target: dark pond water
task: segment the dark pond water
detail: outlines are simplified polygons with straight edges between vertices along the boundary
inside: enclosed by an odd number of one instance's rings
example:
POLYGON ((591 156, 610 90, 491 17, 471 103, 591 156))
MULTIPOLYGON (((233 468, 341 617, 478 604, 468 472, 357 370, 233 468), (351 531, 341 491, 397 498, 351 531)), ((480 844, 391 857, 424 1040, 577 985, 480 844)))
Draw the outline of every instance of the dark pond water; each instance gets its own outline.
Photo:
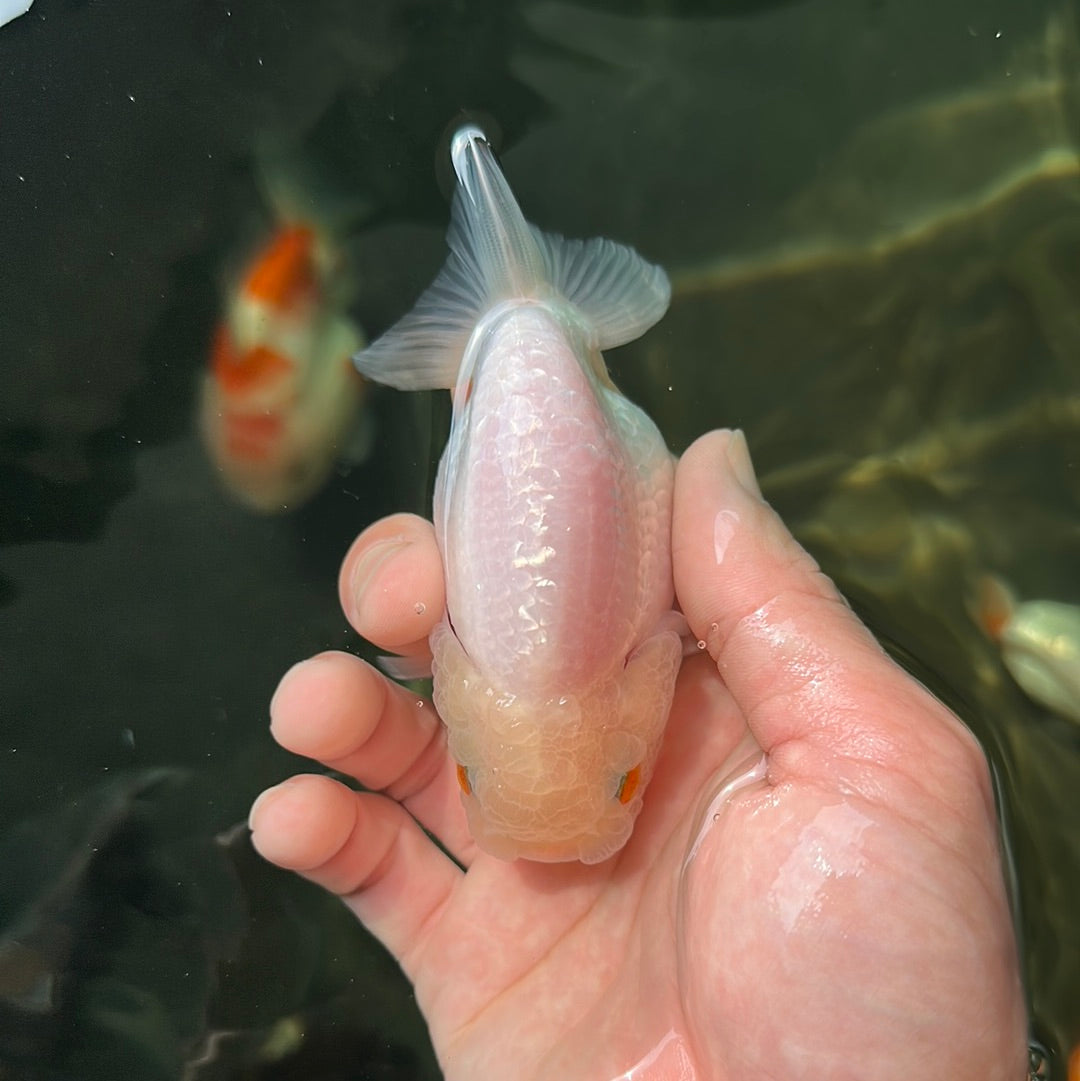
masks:
POLYGON ((336 566, 357 531, 392 509, 423 510, 446 422, 443 403, 372 393, 363 408, 366 454, 346 454, 311 498, 276 516, 253 513, 219 481, 196 423, 212 339, 239 268, 272 227, 276 191, 323 208, 352 272, 341 313, 375 335, 406 309, 442 261, 448 129, 464 109, 498 127, 506 171, 528 216, 547 229, 626 240, 672 271, 675 301, 657 332, 609 357, 618 382, 654 415, 674 450, 720 424, 745 428, 766 493, 887 646, 958 711, 983 740, 1000 782, 1035 1031, 1057 1076, 1080 1035, 1080 728, 1025 697, 970 614, 971 583, 992 573, 1024 596, 1080 604, 1080 105, 1076 9, 1042 0, 594 0, 578 4, 489 0, 177 0, 169 5, 42 0, 0 32, 0 1078, 13 1079, 437 1078, 412 995, 394 965, 332 898, 260 863, 240 827, 254 794, 300 767, 269 740, 266 702, 287 665, 325 647, 363 650, 336 607, 336 566))

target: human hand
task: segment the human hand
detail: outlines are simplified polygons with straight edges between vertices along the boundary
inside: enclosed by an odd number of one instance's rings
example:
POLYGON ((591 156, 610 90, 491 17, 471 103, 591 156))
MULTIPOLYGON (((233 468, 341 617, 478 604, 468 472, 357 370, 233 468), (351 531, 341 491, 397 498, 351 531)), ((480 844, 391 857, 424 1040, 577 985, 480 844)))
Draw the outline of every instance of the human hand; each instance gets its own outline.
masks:
MULTIPOLYGON (((263 794, 252 809, 253 844, 266 858, 333 890, 394 954, 413 983, 447 1081, 786 1078, 875 1081, 933 1076, 1018 1081, 1026 1075, 1027 1029, 1016 947, 1001 868, 994 804, 984 755, 960 721, 886 656, 760 496, 741 434, 715 431, 694 443, 677 466, 672 557, 679 604, 705 649, 683 663, 662 751, 633 834, 619 854, 599 865, 501 862, 478 850, 469 837, 442 729, 432 707, 349 654, 326 653, 297 665, 285 675, 271 704, 272 732, 281 745, 355 778, 371 791, 358 793, 324 776, 298 776, 263 794), (453 861, 424 834, 421 825, 441 840, 453 861)), ((430 523, 399 514, 367 529, 347 555, 339 581, 343 607, 354 628, 381 648, 421 657, 444 604, 441 564, 430 523)))

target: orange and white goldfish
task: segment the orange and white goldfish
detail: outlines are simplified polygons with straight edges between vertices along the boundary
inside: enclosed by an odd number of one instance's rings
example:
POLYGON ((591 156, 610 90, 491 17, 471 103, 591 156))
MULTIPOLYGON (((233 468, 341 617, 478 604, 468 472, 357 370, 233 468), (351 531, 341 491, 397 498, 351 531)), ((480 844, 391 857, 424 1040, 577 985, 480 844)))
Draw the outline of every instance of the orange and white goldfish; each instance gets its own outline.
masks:
POLYGON ((976 617, 981 626, 999 645, 1003 662, 1012 677, 1031 699, 1063 717, 1080 722, 1080 606, 1049 600, 1018 601, 1010 588, 998 579, 988 576, 979 582, 975 606, 976 617))
POLYGON ((454 136, 450 152, 457 180, 448 235, 449 260, 413 310, 355 360, 364 376, 403 389, 454 388, 452 427, 435 483, 434 522, 445 570, 447 609, 431 636, 435 704, 445 724, 472 836, 483 850, 502 859, 599 862, 617 852, 629 837, 659 750, 683 653, 673 601, 670 537, 674 461, 654 423, 612 385, 600 350, 634 340, 663 316, 671 296, 667 275, 626 247, 605 239, 571 240, 542 232, 526 223, 482 131, 469 125, 454 136))
POLYGON ((281 223, 251 259, 227 300, 226 310, 213 339, 210 368, 204 380, 201 407, 201 427, 204 441, 225 485, 245 504, 263 512, 292 510, 316 492, 327 478, 356 419, 364 388, 349 358, 364 343, 357 326, 346 316, 338 282, 343 258, 322 230, 314 225, 291 220, 281 223))

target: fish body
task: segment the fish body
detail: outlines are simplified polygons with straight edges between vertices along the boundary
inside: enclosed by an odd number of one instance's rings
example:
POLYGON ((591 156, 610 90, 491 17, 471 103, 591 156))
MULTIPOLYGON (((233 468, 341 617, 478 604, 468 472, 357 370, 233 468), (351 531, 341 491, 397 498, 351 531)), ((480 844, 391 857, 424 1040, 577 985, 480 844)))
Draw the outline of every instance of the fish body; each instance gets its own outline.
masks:
POLYGON ((980 623, 999 644, 1003 663, 1015 681, 1034 701, 1065 718, 1080 722, 1080 606, 1057 601, 1040 599, 1019 601, 1004 583, 989 577, 979 583, 977 606, 980 623))
POLYGON ((620 849, 631 833, 660 746, 683 650, 674 609, 669 540, 674 463, 655 424, 612 385, 600 349, 636 338, 663 315, 670 295, 666 276, 627 248, 606 240, 577 241, 542 233, 525 222, 482 133, 471 126, 455 135, 451 154, 458 182, 448 240, 452 256, 411 313, 356 360, 364 375, 406 389, 441 386, 454 388, 453 424, 434 487, 434 521, 446 577, 447 613, 431 635, 435 703, 446 726, 472 834, 480 847, 499 858, 599 862, 620 849))
POLYGON ((250 260, 230 293, 212 344, 210 368, 204 380, 201 407, 201 427, 206 446, 227 487, 246 505, 268 513, 291 509, 310 497, 325 481, 356 418, 362 395, 362 384, 349 358, 363 343, 359 330, 344 312, 344 305, 332 287, 340 268, 340 256, 320 228, 300 221, 281 222, 250 260))

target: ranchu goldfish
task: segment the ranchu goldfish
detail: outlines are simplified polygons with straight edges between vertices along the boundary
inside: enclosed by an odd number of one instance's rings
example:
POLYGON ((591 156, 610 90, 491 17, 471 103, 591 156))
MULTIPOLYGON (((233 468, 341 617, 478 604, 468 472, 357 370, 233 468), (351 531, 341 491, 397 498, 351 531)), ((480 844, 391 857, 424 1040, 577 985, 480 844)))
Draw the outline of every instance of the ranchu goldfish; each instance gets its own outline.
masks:
POLYGON ((470 829, 480 849, 503 859, 600 862, 620 850, 630 835, 660 747, 682 654, 679 616, 673 612, 670 530, 674 462, 655 424, 613 386, 600 351, 635 339, 661 318, 671 297, 667 276, 629 248, 604 239, 572 240, 542 232, 526 222, 481 131, 470 125, 455 134, 450 153, 457 180, 448 234, 449 260, 414 309, 355 360, 363 375, 401 389, 453 388, 452 428, 435 480, 434 523, 445 571, 446 611, 430 637, 434 701, 446 728, 470 829))
POLYGON ((1052 600, 1030 600, 1019 602, 1010 587, 996 578, 987 575, 979 583, 975 605, 976 617, 986 632, 999 644, 1003 662, 1012 677, 1031 699, 1061 716, 1080 723, 1080 606, 1052 600))
POLYGON ((210 369, 202 385, 201 424, 205 444, 227 487, 246 505, 266 513, 290 510, 305 501, 326 481, 356 419, 362 395, 362 383, 351 363, 351 354, 364 343, 359 331, 346 315, 334 283, 341 275, 341 257, 324 231, 312 223, 283 220, 249 262, 229 296, 224 317, 214 336, 210 369))

